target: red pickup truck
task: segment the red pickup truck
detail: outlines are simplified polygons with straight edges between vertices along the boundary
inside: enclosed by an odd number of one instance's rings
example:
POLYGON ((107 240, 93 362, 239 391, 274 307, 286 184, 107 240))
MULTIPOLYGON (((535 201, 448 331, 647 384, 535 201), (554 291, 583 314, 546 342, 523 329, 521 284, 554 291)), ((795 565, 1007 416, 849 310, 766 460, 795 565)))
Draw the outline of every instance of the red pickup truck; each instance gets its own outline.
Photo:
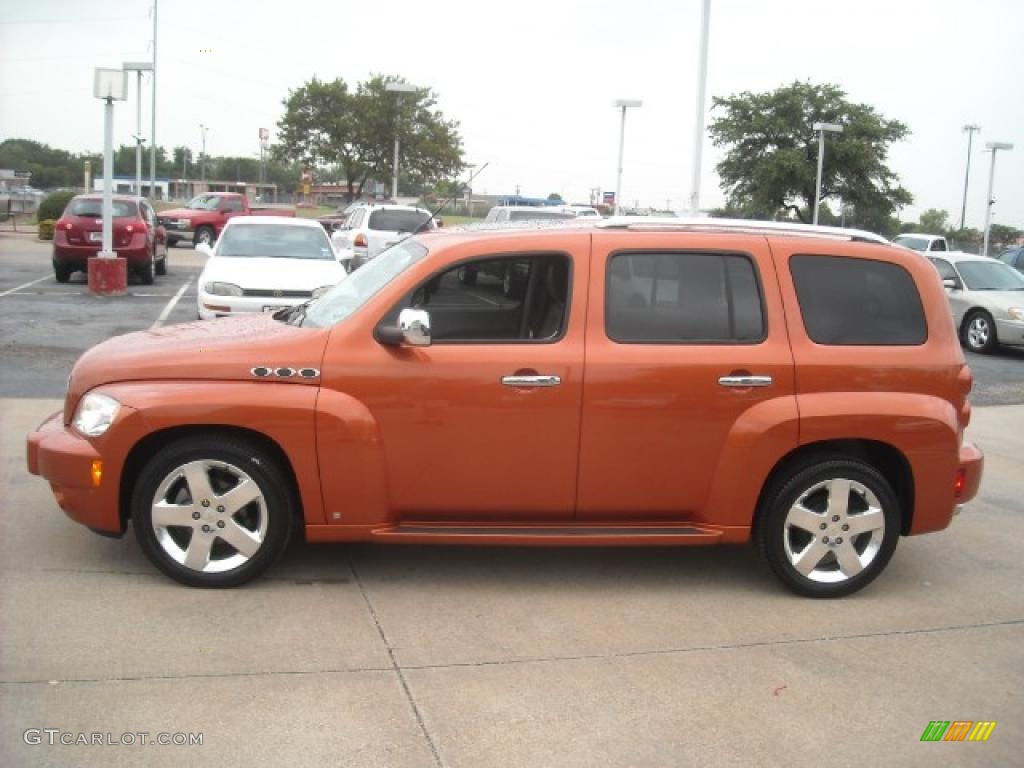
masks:
POLYGON ((159 214, 159 222, 167 229, 167 246, 172 246, 180 240, 191 240, 195 246, 201 243, 212 245, 230 218, 237 216, 262 215, 295 217, 295 209, 284 207, 252 207, 245 195, 237 193, 207 193, 193 198, 182 208, 164 211, 159 214))

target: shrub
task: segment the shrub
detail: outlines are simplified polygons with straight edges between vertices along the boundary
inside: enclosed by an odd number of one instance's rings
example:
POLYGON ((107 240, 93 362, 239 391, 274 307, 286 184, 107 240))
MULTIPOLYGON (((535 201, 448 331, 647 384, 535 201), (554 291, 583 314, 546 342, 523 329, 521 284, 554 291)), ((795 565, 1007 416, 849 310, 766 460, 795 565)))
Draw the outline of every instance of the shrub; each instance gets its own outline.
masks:
POLYGON ((56 221, 52 218, 40 220, 38 223, 39 239, 42 240, 53 240, 56 221))
POLYGON ((77 193, 72 190, 61 190, 49 194, 41 201, 37 213, 37 220, 41 222, 44 220, 56 220, 61 216, 68 203, 77 193))

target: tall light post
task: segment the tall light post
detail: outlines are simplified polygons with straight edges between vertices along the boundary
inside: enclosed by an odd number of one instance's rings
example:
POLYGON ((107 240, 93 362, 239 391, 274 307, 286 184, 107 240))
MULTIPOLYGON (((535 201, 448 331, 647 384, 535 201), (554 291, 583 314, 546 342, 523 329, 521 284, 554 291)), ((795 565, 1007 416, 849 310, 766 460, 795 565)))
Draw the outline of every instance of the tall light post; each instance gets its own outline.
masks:
POLYGON ((965 216, 971 159, 972 141, 974 132, 980 132, 980 126, 973 124, 967 124, 962 127, 962 132, 967 132, 969 137, 968 142, 967 157, 964 186, 962 208, 959 230, 963 230, 965 226, 965 216))
POLYGON ((992 157, 991 157, 985 224, 983 249, 982 253, 985 257, 989 255, 989 249, 990 231, 992 207, 994 203, 993 194, 994 171, 997 151, 1002 150, 1010 151, 1015 147, 1012 143, 1002 142, 988 142, 985 146, 986 150, 991 151, 992 157))
POLYGON ((699 57, 699 67, 692 169, 690 205, 690 216, 698 216, 704 129, 708 51, 709 39, 710 11, 711 0, 704 0, 702 12, 702 30, 699 57))
MULTIPOLYGON (((398 99, 396 96, 396 104, 394 152, 393 168, 392 191, 391 198, 393 202, 397 199, 398 191, 399 159, 400 143, 398 125, 399 118, 398 99)), ((385 91, 396 93, 414 93, 421 90, 414 85, 406 83, 392 81, 385 84, 385 91)))
POLYGON ((101 249, 97 256, 88 258, 87 266, 89 291, 101 295, 114 295, 126 292, 126 262, 113 252, 112 232, 113 118, 113 101, 126 101, 128 75, 124 70, 96 68, 94 75, 94 97, 104 100, 104 154, 103 158, 104 178, 103 188, 101 249))
POLYGON ((142 134, 142 78, 143 72, 152 71, 153 67, 151 62, 124 62, 123 69, 127 72, 137 72, 137 89, 136 132, 133 137, 136 141, 136 178, 135 191, 138 196, 142 197, 142 146, 146 141, 142 134))
POLYGON ((201 167, 201 181, 206 182, 206 138, 209 128, 204 124, 200 124, 201 138, 201 155, 200 159, 201 167))
POLYGON ((621 187, 623 168, 624 142, 624 137, 626 114, 627 108, 638 108, 642 107, 642 100, 619 99, 614 102, 613 106, 621 110, 620 129, 617 174, 616 188, 614 206, 614 215, 619 215, 620 211, 621 187))
POLYGON ((812 127, 815 131, 819 132, 819 148, 817 166, 816 188, 813 215, 813 224, 818 225, 822 180, 824 149, 824 138, 825 132, 842 133, 843 129, 842 125, 829 123, 815 122, 812 127))
POLYGON ((150 200, 156 200, 156 161, 157 145, 156 141, 157 91, 156 87, 157 43, 157 10, 158 0, 153 0, 153 35, 152 44, 153 50, 152 71, 151 120, 150 175, 150 200))

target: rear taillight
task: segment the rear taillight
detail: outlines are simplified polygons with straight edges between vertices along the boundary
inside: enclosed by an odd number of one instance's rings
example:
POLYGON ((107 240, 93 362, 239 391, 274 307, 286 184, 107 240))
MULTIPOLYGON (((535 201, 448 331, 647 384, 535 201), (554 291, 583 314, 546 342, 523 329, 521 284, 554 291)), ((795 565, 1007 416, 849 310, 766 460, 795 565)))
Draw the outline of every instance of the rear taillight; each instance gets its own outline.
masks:
POLYGON ((354 246, 359 247, 367 247, 368 246, 366 235, 363 233, 358 233, 354 239, 354 246))
POLYGON ((962 496, 966 482, 966 470, 963 468, 959 468, 956 474, 954 485, 954 498, 959 498, 962 496))
POLYGON ((134 229, 133 225, 130 224, 125 227, 125 231, 129 234, 133 233, 134 229))

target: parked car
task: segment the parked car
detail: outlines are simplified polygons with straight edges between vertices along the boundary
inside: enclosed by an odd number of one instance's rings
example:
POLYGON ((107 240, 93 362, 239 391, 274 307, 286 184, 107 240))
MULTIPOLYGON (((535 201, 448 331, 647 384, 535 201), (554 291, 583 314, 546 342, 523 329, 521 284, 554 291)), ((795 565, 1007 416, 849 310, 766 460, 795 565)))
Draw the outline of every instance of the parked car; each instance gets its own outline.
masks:
POLYGON ((380 252, 412 234, 426 224, 426 230, 435 230, 437 226, 428 210, 412 206, 367 203, 357 205, 352 209, 345 221, 331 236, 338 252, 349 259, 349 269, 355 269, 377 256, 380 252))
POLYGON ((1004 250, 999 256, 999 260, 1018 270, 1020 272, 1024 273, 1024 246, 1017 247, 1004 250))
POLYGON ((172 246, 181 240, 191 240, 194 245, 204 244, 212 245, 220 235, 225 226, 232 218, 257 215, 264 216, 295 217, 295 209, 285 206, 251 206, 246 195, 235 193, 209 193, 194 197, 182 208, 167 210, 160 213, 160 220, 167 230, 168 244, 172 246))
POLYGON ((569 213, 578 218, 601 219, 601 214, 597 210, 597 209, 591 206, 575 205, 568 205, 560 207, 563 211, 569 213))
POLYGON ((897 236, 893 241, 893 244, 899 245, 913 250, 925 253, 940 252, 947 252, 950 250, 946 238, 942 236, 917 233, 908 233, 897 236))
POLYGON ((196 249, 209 257, 198 282, 197 301, 199 319, 206 319, 253 312, 275 312, 316 298, 347 276, 337 257, 329 239, 318 223, 312 220, 269 217, 247 217, 230 221, 214 247, 201 243, 196 249))
MULTIPOLYGON (((153 284, 155 275, 164 275, 167 271, 167 235, 147 199, 115 194, 112 199, 112 247, 117 256, 126 260, 129 269, 138 274, 143 284, 153 284)), ((102 195, 77 195, 71 199, 55 225, 52 253, 52 264, 57 282, 66 283, 75 271, 87 271, 88 259, 97 255, 102 246, 102 195)))
POLYGON ((493 223, 534 221, 568 219, 576 218, 576 213, 566 211, 559 207, 521 206, 494 206, 488 212, 483 223, 488 224, 493 223))
POLYGON ((886 567, 900 536, 943 530, 979 487, 983 454, 964 439, 972 380, 932 266, 869 233, 789 224, 720 220, 673 224, 652 219, 642 223, 618 220, 577 227, 429 233, 404 239, 311 303, 289 311, 144 331, 108 340, 84 354, 71 371, 64 409, 28 436, 28 469, 48 479, 61 507, 73 519, 105 535, 120 536, 131 522, 140 546, 157 568, 182 583, 206 587, 238 586, 265 571, 295 532, 310 541, 559 546, 677 546, 756 542, 779 579, 798 594, 832 598, 862 589, 886 567), (487 296, 456 278, 461 266, 517 262, 528 274, 526 292, 515 299, 487 296))
POLYGON ((941 256, 930 257, 945 287, 951 312, 962 342, 971 351, 982 353, 993 352, 1000 344, 1019 346, 1024 344, 1024 275, 1002 262, 985 257, 959 252, 950 252, 941 256))

